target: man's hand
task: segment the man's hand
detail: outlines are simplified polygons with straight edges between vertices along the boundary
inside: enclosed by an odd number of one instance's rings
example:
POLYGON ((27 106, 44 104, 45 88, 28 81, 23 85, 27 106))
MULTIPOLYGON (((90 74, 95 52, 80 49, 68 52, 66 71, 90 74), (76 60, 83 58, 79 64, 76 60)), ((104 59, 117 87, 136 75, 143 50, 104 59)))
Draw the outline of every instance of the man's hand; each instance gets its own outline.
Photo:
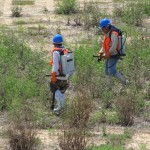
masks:
POLYGON ((51 67, 53 63, 52 59, 50 62, 49 60, 49 64, 51 67))
POLYGON ((101 52, 100 50, 98 53, 99 56, 102 56, 103 54, 102 50, 101 52))
POLYGON ((102 57, 103 53, 104 52, 100 51, 98 53, 99 58, 98 56, 98 62, 102 60, 102 57))
POLYGON ((52 72, 51 75, 51 81, 55 84, 57 80, 56 76, 56 72, 52 72))
POLYGON ((105 58, 108 59, 110 58, 111 53, 109 51, 105 54, 105 58))

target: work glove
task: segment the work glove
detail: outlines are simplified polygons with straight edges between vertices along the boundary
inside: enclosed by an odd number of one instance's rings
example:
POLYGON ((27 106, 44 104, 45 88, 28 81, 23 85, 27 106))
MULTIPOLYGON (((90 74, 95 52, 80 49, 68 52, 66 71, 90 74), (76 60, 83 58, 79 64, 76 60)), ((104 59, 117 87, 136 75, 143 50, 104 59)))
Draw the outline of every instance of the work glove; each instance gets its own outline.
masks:
POLYGON ((54 83, 55 84, 57 80, 56 76, 56 72, 52 72, 51 75, 51 79, 52 83, 54 83))
POLYGON ((105 54, 105 58, 108 59, 110 58, 111 53, 109 51, 105 54))
POLYGON ((98 53, 99 56, 103 55, 103 53, 104 52, 100 51, 98 53))
POLYGON ((102 60, 102 57, 103 53, 104 52, 100 51, 98 53, 99 58, 98 56, 98 62, 102 60))
POLYGON ((52 59, 50 62, 49 60, 49 64, 51 67, 53 63, 52 59))

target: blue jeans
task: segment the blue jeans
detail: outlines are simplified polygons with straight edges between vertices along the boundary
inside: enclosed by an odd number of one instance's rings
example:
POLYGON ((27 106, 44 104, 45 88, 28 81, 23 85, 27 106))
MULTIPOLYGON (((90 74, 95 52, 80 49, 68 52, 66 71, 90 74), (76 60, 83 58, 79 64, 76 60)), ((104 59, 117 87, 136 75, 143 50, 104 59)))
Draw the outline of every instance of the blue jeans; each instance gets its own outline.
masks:
POLYGON ((109 58, 111 59, 106 60, 105 65, 105 74, 108 75, 115 76, 117 72, 116 68, 118 63, 118 59, 113 59, 109 58))

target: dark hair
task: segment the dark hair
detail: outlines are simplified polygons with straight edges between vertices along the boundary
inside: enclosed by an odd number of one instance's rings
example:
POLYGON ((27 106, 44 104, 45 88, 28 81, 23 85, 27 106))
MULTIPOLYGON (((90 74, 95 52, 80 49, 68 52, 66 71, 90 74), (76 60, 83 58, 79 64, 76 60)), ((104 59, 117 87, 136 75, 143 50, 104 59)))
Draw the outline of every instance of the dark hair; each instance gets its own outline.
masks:
POLYGON ((111 23, 109 26, 108 24, 108 28, 111 29, 112 27, 111 23))
POLYGON ((62 44, 52 43, 57 47, 63 46, 62 45, 62 44))

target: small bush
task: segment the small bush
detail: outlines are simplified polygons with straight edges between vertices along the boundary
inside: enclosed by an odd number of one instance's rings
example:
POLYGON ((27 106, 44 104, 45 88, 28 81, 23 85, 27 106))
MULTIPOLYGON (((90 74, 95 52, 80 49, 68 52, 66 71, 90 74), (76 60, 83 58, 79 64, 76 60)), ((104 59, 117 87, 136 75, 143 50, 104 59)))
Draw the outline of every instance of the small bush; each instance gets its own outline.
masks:
POLYGON ((14 7, 12 10, 12 17, 21 17, 22 16, 21 12, 22 14, 22 8, 17 6, 18 7, 14 7))
POLYGON ((97 3, 90 2, 86 2, 84 3, 83 12, 83 16, 84 28, 88 30, 92 27, 99 26, 99 22, 100 18, 102 15, 100 11, 100 9, 98 5, 97 4, 97 3))
POLYGON ((36 136, 35 124, 34 122, 35 118, 35 114, 31 108, 28 106, 32 104, 30 104, 25 101, 19 100, 13 103, 12 109, 10 112, 10 116, 9 120, 11 120, 11 122, 10 126, 8 130, 8 135, 9 143, 11 150, 34 150, 37 145, 38 140, 36 136))
POLYGON ((64 136, 60 138, 60 146, 62 150, 85 150, 86 148, 86 143, 87 145, 85 138, 85 129, 84 131, 81 127, 81 129, 74 128, 72 129, 67 130, 69 131, 64 131, 64 136))
POLYGON ((73 127, 78 128, 82 127, 83 129, 86 126, 89 119, 89 114, 91 113, 92 109, 92 104, 91 100, 88 100, 87 98, 81 97, 83 98, 75 99, 74 100, 70 102, 70 103, 68 107, 70 108, 66 108, 65 113, 64 111, 64 116, 63 116, 66 121, 71 128, 73 127), (68 116, 67 117, 67 118, 64 117, 68 116))
POLYGON ((68 107, 66 107, 63 117, 65 123, 64 132, 62 136, 60 136, 60 146, 62 149, 63 150, 85 150, 86 148, 86 142, 85 137, 86 139, 86 133, 85 135, 86 128, 89 118, 89 116, 92 110, 92 104, 91 100, 87 99, 88 96, 87 95, 84 90, 84 94, 83 91, 79 91, 78 96, 78 98, 71 101, 68 107))
POLYGON ((75 0, 68 0, 70 1, 66 0, 57 0, 56 9, 57 10, 55 10, 57 14, 67 14, 76 13, 78 10, 77 5, 77 1, 75 0))
POLYGON ((16 5, 33 5, 34 3, 34 1, 30 0, 13 0, 13 3, 11 4, 16 5))
POLYGON ((134 100, 132 96, 132 98, 130 97, 123 97, 125 98, 119 97, 121 98, 117 100, 116 103, 116 110, 118 113, 119 118, 121 125, 125 126, 129 126, 133 125, 134 121, 135 113, 136 109, 136 105, 134 100))
POLYGON ((33 150, 37 144, 36 132, 31 128, 31 124, 30 126, 23 123, 22 125, 20 122, 15 122, 8 131, 8 135, 10 147, 13 150, 33 150))

